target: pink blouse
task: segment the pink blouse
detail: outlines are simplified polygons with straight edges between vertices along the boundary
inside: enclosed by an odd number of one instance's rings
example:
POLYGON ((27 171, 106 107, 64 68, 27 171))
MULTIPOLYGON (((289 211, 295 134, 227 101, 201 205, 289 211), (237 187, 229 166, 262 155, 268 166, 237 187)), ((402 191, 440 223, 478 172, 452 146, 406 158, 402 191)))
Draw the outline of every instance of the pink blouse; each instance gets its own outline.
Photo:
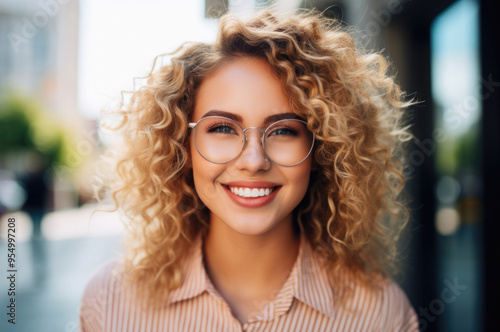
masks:
POLYGON ((337 304, 325 273, 307 241, 302 236, 298 257, 291 272, 272 302, 268 303, 262 311, 254 313, 243 326, 232 314, 229 306, 214 287, 204 268, 201 236, 195 241, 194 249, 184 264, 185 280, 181 287, 172 291, 166 301, 166 305, 160 309, 143 310, 131 300, 137 286, 127 288, 120 282, 121 276, 111 272, 117 262, 109 262, 103 265, 91 279, 87 285, 83 297, 80 310, 80 331, 90 332, 97 331, 119 332, 138 331, 152 332, 169 331, 310 331, 418 331, 418 319, 406 296, 397 284, 387 281, 380 292, 375 296, 368 296, 368 292, 362 288, 357 288, 347 308, 337 304))

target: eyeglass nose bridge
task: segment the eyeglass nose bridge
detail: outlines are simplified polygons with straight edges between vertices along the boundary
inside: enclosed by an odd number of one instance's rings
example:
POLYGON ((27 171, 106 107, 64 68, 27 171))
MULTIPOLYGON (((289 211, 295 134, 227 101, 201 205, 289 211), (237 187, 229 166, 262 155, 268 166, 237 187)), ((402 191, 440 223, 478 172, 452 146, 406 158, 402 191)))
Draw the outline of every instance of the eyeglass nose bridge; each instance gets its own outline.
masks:
POLYGON ((261 145, 263 150, 267 158, 267 155, 265 151, 265 144, 264 140, 266 131, 264 129, 257 127, 248 127, 243 130, 244 142, 243 146, 240 152, 240 155, 246 145, 248 141, 248 138, 246 132, 247 130, 252 129, 260 130, 262 132, 261 137, 261 145))

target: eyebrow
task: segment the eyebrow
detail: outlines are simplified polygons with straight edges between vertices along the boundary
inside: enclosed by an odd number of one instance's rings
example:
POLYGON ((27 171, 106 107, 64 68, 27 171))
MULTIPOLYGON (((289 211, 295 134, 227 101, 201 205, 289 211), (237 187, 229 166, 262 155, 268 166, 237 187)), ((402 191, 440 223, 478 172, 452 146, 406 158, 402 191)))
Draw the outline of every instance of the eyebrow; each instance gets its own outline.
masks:
MULTIPOLYGON (((240 123, 244 122, 240 115, 229 112, 218 110, 210 110, 201 117, 203 118, 213 116, 219 116, 228 118, 240 123)), ((303 120, 297 114, 293 113, 280 113, 278 114, 271 115, 265 118, 264 123, 266 125, 278 121, 286 119, 294 119, 303 120)))

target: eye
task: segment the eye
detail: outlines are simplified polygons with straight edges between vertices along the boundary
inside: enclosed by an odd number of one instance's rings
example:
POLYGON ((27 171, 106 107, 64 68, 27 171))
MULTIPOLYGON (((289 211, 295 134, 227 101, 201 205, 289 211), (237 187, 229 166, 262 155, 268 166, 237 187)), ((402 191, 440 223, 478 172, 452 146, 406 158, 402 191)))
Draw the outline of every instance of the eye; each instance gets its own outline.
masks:
POLYGON ((275 135, 280 136, 297 136, 298 134, 298 132, 292 128, 285 127, 281 127, 273 130, 270 132, 269 136, 275 135))
POLYGON ((236 134, 236 132, 232 125, 228 123, 213 123, 215 124, 211 124, 207 129, 207 132, 210 133, 232 134, 236 134))

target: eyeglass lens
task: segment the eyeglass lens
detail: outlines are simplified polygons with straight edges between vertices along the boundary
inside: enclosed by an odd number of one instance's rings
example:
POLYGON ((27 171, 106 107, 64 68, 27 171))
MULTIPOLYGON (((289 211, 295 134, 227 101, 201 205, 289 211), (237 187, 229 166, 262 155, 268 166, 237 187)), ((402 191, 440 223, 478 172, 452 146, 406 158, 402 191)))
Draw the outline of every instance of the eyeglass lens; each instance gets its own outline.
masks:
MULTIPOLYGON (((215 163, 225 163, 237 157, 244 147, 245 138, 243 130, 240 125, 229 119, 217 117, 207 117, 198 122, 195 128, 194 138, 196 147, 200 154, 206 159, 215 163)), ((266 131, 264 135, 264 150, 267 156, 275 163, 286 166, 291 166, 299 163, 305 159, 310 153, 314 140, 313 135, 307 128, 306 124, 299 120, 290 119, 292 120, 281 120, 271 125, 266 131)))

